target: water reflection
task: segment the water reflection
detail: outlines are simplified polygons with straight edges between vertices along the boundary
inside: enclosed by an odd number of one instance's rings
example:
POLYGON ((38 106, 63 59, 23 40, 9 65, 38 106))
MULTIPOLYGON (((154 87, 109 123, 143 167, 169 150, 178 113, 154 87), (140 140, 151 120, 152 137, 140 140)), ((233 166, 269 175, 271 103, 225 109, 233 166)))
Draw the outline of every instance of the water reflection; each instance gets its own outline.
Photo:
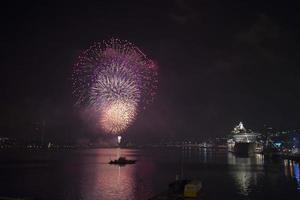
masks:
POLYGON ((199 161, 203 163, 207 163, 212 161, 215 162, 215 160, 213 160, 213 153, 216 153, 216 151, 211 148, 203 148, 187 147, 183 147, 182 149, 181 158, 185 163, 185 161, 190 162, 197 162, 199 161))
POLYGON ((202 149, 205 151, 203 153, 204 157, 204 163, 207 163, 207 148, 202 149))
POLYGON ((139 157, 140 151, 121 149, 109 149, 103 150, 103 149, 99 151, 99 155, 91 161, 84 161, 86 163, 93 162, 93 165, 85 164, 80 184, 81 188, 81 199, 87 200, 104 199, 116 200, 125 199, 147 199, 151 196, 153 187, 149 181, 154 173, 154 164, 150 161, 139 157), (129 159, 134 159, 139 161, 133 165, 117 166, 119 165, 109 165, 108 163, 110 159, 115 159, 120 156, 125 156, 129 159))
MULTIPOLYGON (((136 169, 136 165, 125 166, 121 167, 117 165, 111 165, 107 164, 110 158, 99 156, 93 161, 100 164, 96 165, 84 165, 84 171, 82 183, 81 193, 82 199, 92 200, 93 199, 119 199, 120 196, 124 197, 124 199, 134 199, 134 192, 136 185, 135 175, 136 169)), ((118 149, 111 153, 112 159, 121 155, 123 153, 118 149)))
POLYGON ((245 196, 248 196, 251 191, 252 186, 257 186, 260 179, 260 177, 264 175, 263 164, 264 166, 264 159, 263 155, 259 154, 254 155, 250 157, 238 157, 231 153, 228 153, 228 163, 231 169, 230 173, 233 178, 238 189, 239 189, 239 193, 245 196))
MULTIPOLYGON (((53 200, 121 200, 125 199, 136 200, 148 199, 167 188, 168 185, 182 169, 185 177, 198 178, 203 181, 204 189, 204 199, 252 199, 259 200, 270 199, 274 200, 285 199, 300 199, 300 175, 299 162, 285 161, 274 161, 266 159, 261 155, 245 158, 236 157, 225 150, 190 148, 184 149, 159 149, 142 149, 138 150, 128 149, 93 149, 68 152, 58 152, 54 155, 59 161, 52 161, 42 167, 37 162, 37 166, 28 167, 28 165, 20 164, 14 167, 6 164, 0 165, 0 196, 33 197, 33 199, 53 200), (110 159, 115 159, 119 156, 125 156, 129 159, 136 159, 139 161, 134 165, 128 165, 121 167, 107 164, 110 159)), ((48 152, 40 155, 45 157, 49 156, 48 152)))
POLYGON ((284 160, 284 172, 286 177, 289 177, 295 180, 297 184, 297 189, 300 190, 300 166, 299 162, 290 160, 284 160))

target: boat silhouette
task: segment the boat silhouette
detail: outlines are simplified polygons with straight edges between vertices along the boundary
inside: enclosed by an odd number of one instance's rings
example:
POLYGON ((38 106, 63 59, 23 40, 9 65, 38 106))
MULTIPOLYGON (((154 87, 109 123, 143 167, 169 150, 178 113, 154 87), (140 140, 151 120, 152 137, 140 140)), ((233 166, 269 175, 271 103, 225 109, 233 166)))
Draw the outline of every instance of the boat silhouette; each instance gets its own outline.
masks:
POLYGON ((115 160, 112 160, 108 163, 111 164, 122 165, 131 164, 135 164, 136 160, 129 160, 125 158, 127 157, 119 157, 119 158, 115 160))

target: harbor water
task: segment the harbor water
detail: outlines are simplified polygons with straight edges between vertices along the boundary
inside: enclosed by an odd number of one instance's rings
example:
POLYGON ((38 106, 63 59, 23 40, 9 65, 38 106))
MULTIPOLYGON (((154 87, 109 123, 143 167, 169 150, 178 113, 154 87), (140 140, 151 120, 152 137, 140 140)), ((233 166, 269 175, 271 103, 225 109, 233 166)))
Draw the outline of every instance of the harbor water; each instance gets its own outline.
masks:
POLYGON ((28 152, 18 153, 14 157, 12 152, 9 158, 1 153, 0 172, 0 196, 44 200, 145 200, 166 189, 169 183, 175 180, 176 175, 186 178, 200 179, 203 184, 201 198, 206 200, 217 199, 251 199, 255 200, 270 199, 274 200, 285 199, 300 199, 300 169, 298 162, 286 160, 269 160, 258 154, 248 157, 238 157, 224 150, 197 148, 159 148, 137 149, 94 149, 48 152, 28 152), (138 160, 136 164, 121 166, 107 164, 111 159, 115 159, 119 156, 124 156, 129 159, 138 160))

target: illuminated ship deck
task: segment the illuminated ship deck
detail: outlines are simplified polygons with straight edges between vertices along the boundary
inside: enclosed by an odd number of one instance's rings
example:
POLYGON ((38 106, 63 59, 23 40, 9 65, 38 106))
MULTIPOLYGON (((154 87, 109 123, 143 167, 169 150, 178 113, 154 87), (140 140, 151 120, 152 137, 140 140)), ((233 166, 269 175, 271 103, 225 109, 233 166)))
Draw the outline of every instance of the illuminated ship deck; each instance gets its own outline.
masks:
POLYGON ((258 142, 258 138, 260 134, 254 132, 250 130, 246 130, 243 125, 241 121, 234 129, 231 134, 231 136, 228 140, 227 142, 228 144, 228 150, 235 153, 240 154, 247 154, 251 153, 260 152, 262 151, 262 145, 258 142))

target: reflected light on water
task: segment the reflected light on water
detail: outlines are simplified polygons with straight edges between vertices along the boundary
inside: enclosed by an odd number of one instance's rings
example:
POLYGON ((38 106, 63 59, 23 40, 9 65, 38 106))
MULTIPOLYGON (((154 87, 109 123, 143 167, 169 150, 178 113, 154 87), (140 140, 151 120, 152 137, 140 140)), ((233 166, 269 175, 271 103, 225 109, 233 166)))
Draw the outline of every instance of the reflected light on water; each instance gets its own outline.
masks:
MULTIPOLYGON (((106 164, 108 163, 103 163, 103 158, 99 156, 97 159, 100 164, 95 166, 87 165, 85 167, 84 172, 86 179, 82 181, 87 184, 82 184, 81 192, 82 196, 82 199, 90 200, 99 199, 107 199, 108 197, 112 200, 117 199, 121 196, 125 199, 134 199, 134 194, 137 184, 135 179, 136 167, 135 165, 128 165, 124 166, 112 165, 106 164), (93 186, 88 188, 86 185, 93 186)), ((119 149, 115 152, 118 158, 122 154, 119 149)))
POLYGON ((92 161, 97 165, 84 165, 84 168, 82 176, 82 181, 80 190, 81 195, 81 199, 87 200, 106 199, 112 200, 129 199, 148 199, 152 193, 151 188, 152 187, 147 180, 150 180, 153 175, 153 166, 151 162, 138 160, 137 164, 131 165, 127 165, 123 166, 113 165, 108 164, 110 158, 114 159, 120 156, 124 156, 130 159, 137 159, 138 154, 130 150, 118 149, 107 149, 98 151, 105 151, 108 155, 101 154, 92 161))
POLYGON ((299 167, 299 163, 295 162, 293 162, 294 170, 294 174, 295 178, 297 181, 297 186, 298 184, 297 189, 300 190, 300 175, 299 170, 300 172, 299 167))
MULTIPOLYGON (((13 165, 4 163, 0 166, 0 196, 32 197, 32 199, 55 200, 146 200, 167 189, 169 183, 175 180, 176 175, 180 174, 180 169, 185 177, 198 178, 203 182, 203 199, 241 199, 264 200, 300 199, 300 175, 299 162, 275 160, 267 159, 261 155, 244 158, 237 157, 227 151, 200 148, 188 149, 152 148, 148 149, 95 149, 61 152, 39 152, 38 156, 53 156, 60 161, 50 163, 46 166, 42 166, 38 163, 13 165), (110 159, 116 159, 118 155, 125 156, 129 159, 138 159, 137 163, 133 165, 127 165, 122 167, 108 164, 110 159)), ((31 153, 27 159, 32 159, 37 155, 31 153)))
POLYGON ((197 148, 187 147, 183 147, 181 150, 181 159, 185 161, 196 162, 201 161, 199 162, 206 163, 207 163, 211 161, 213 162, 216 160, 212 160, 212 156, 214 151, 215 153, 217 152, 210 148, 197 148))
POLYGON ((204 155, 203 153, 204 157, 204 163, 207 163, 207 150, 208 149, 204 148, 204 155))
POLYGON ((238 157, 231 153, 228 153, 228 162, 229 166, 233 169, 231 173, 232 176, 235 182, 235 183, 239 189, 239 193, 245 196, 248 196, 252 185, 257 185, 259 177, 264 175, 263 167, 264 161, 263 155, 259 154, 254 155, 250 157, 238 157))
POLYGON ((284 166, 285 176, 293 178, 296 181, 297 185, 297 189, 300 190, 300 167, 299 162, 290 160, 284 160, 284 166))

